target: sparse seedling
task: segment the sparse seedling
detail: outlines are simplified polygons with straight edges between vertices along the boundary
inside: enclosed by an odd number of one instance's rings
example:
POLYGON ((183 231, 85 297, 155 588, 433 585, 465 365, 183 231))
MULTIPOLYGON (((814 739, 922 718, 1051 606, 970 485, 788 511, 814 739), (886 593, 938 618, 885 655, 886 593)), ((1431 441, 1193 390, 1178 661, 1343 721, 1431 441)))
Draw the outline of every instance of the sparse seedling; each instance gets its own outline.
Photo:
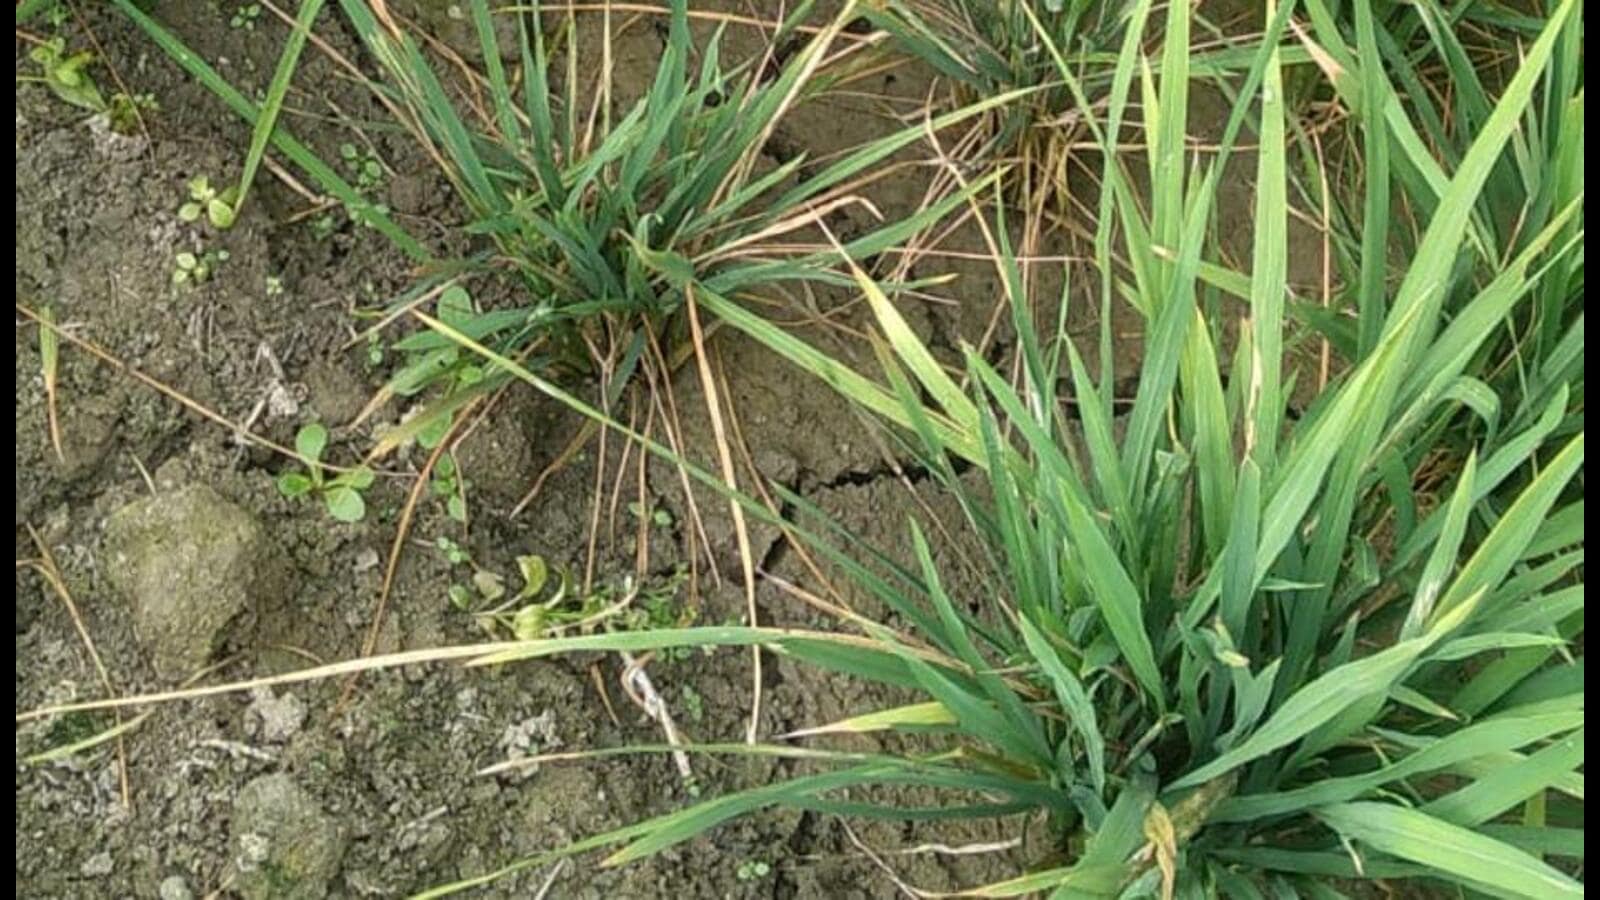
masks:
POLYGON ((446 453, 441 455, 434 467, 430 483, 433 494, 444 499, 447 513, 451 519, 463 523, 467 522, 467 514, 464 496, 467 485, 465 477, 460 473, 454 453, 446 453))
POLYGON ((16 21, 18 25, 31 21, 33 17, 42 15, 45 22, 52 32, 60 32, 71 18, 71 10, 60 0, 18 0, 16 21))
MULTIPOLYGON (((561 568, 555 573, 553 591, 545 591, 552 583, 552 573, 544 559, 536 554, 516 558, 522 586, 515 595, 506 597, 503 577, 480 570, 474 576, 472 589, 458 584, 448 592, 453 605, 470 612, 483 604, 502 600, 496 607, 472 613, 490 634, 508 634, 518 640, 552 636, 574 628, 585 633, 686 627, 695 621, 694 611, 682 602, 681 591, 688 574, 681 566, 665 577, 638 584, 629 576, 617 584, 601 584, 585 594, 570 571, 561 568)), ((690 657, 696 648, 674 647, 660 651, 664 658, 678 660, 690 657)))
POLYGON ((225 250, 208 250, 198 253, 181 251, 174 255, 174 268, 172 274, 173 284, 180 286, 197 286, 210 280, 217 266, 229 258, 229 253, 225 250))
POLYGON ((681 687, 679 692, 682 705, 691 722, 700 723, 704 717, 704 698, 691 686, 686 684, 681 687))
POLYGON ((377 368, 384 363, 386 354, 381 334, 375 330, 367 335, 365 357, 368 368, 377 368))
POLYGON ((306 464, 306 472, 288 472, 279 476, 276 483, 279 490, 285 497, 293 498, 316 493, 331 517, 346 523, 358 522, 365 517, 366 508, 362 493, 374 482, 374 473, 364 465, 328 478, 321 460, 328 441, 328 431, 319 423, 311 423, 299 429, 295 442, 296 450, 306 464))
POLYGON ((354 184, 359 192, 367 194, 382 188, 385 178, 385 171, 379 158, 369 150, 364 150, 353 143, 346 142, 339 147, 339 154, 347 170, 355 180, 354 184))
POLYGON ((269 275, 265 277, 264 293, 269 298, 274 298, 282 296, 285 290, 283 281, 281 277, 276 275, 269 275))
POLYGON ((308 225, 315 240, 319 241, 325 241, 332 237, 339 229, 339 220, 332 212, 326 212, 315 216, 308 220, 308 225))
POLYGON ((246 3, 238 6, 229 21, 229 26, 236 30, 253 31, 256 25, 262 10, 261 3, 246 3))
MULTIPOLYGON (((362 197, 369 198, 381 191, 386 179, 386 172, 380 159, 372 152, 364 149, 353 143, 347 142, 340 145, 339 157, 356 193, 362 197)), ((376 217, 387 216, 388 208, 382 204, 370 203, 359 205, 347 202, 345 212, 352 222, 365 226, 373 226, 376 217)), ((311 220, 313 232, 319 240, 329 237, 338 227, 338 218, 330 211, 311 220)))
POLYGON ((751 882, 758 881, 768 876, 771 870, 770 866, 767 862, 760 860, 747 860, 740 863, 736 871, 736 877, 743 882, 751 882))
POLYGON ((120 92, 113 95, 105 112, 110 129, 120 135, 132 135, 138 131, 144 115, 160 111, 160 105, 153 95, 149 93, 131 94, 120 92))
POLYGON ((629 513, 637 520, 646 521, 651 525, 658 528, 667 529, 672 527, 675 521, 670 511, 663 507, 652 505, 647 512, 643 504, 638 501, 632 501, 627 506, 629 513))
POLYGON ((216 228, 225 230, 233 225, 235 218, 238 193, 236 188, 230 187, 220 191, 211 186, 208 176, 200 175, 190 180, 187 185, 189 199, 179 207, 178 216, 182 221, 191 223, 199 221, 203 215, 216 228))
POLYGON ((471 555, 455 541, 447 536, 441 535, 435 539, 435 546, 452 566, 471 564, 471 555))

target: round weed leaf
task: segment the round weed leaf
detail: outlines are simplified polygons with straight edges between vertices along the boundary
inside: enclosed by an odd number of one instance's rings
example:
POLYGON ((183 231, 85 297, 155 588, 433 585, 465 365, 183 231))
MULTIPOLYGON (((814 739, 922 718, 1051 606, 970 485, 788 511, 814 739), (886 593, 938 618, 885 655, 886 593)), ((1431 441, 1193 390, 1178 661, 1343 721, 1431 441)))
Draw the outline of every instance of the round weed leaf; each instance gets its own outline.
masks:
POLYGON ((207 205, 207 215, 210 222, 219 229, 227 229, 233 225, 235 218, 235 211, 225 202, 218 198, 212 198, 207 205))
POLYGON ((512 626, 514 637, 519 640, 531 640, 542 636, 544 629, 544 623, 546 616, 546 610, 542 605, 533 604, 524 607, 516 613, 513 619, 512 626))
POLYGON ((347 486, 357 491, 362 491, 371 486, 375 479, 375 475, 371 469, 365 466, 359 466, 335 479, 336 484, 347 486))
POLYGON ((331 516, 340 521, 350 523, 357 522, 364 518, 365 505, 360 493, 346 486, 341 485, 330 488, 324 495, 325 504, 331 516))
POLYGON ((493 602, 503 597, 506 592, 503 578, 498 574, 485 570, 480 570, 472 576, 473 585, 486 601, 493 602))
POLYGON ((418 431, 416 438, 419 445, 425 449, 431 450, 439 445, 447 435, 453 420, 450 415, 438 415, 427 425, 418 431))
POLYGON ((298 472, 288 472, 278 476, 276 483, 278 489, 283 496, 291 498, 302 496, 311 490, 314 482, 306 475, 298 472))
POLYGON ((441 294, 437 303, 438 318, 446 324, 458 328, 470 323, 473 317, 473 308, 470 295, 466 289, 458 285, 452 285, 441 294))
POLYGON ((543 588, 548 578, 548 568, 544 559, 538 555, 526 555, 517 557, 516 561, 524 584, 519 596, 524 597, 536 596, 543 588))
POLYGON ((313 422, 302 427, 296 435, 295 444, 296 452, 312 463, 319 462, 328 440, 328 433, 325 427, 319 423, 313 422))

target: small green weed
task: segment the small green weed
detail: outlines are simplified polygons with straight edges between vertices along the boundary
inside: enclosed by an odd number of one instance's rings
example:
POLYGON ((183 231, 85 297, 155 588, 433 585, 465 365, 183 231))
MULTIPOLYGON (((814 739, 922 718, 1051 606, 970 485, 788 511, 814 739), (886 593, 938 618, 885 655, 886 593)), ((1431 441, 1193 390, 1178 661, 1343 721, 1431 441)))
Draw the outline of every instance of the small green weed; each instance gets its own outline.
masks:
POLYGON ((377 368, 383 365, 386 357, 385 348, 381 336, 378 332, 374 331, 368 334, 365 353, 366 362, 369 368, 377 368))
POLYGON ((174 268, 171 276, 173 284, 179 286, 196 286, 208 282, 218 266, 229 258, 228 250, 205 250, 198 253, 183 251, 176 253, 174 257, 174 268))
MULTIPOLYGON (((682 591, 688 572, 680 566, 668 575, 637 582, 630 576, 615 584, 602 584, 585 593, 570 570, 563 568, 553 571, 540 555, 523 555, 516 559, 521 588, 509 597, 502 575, 476 568, 469 585, 457 583, 447 593, 453 606, 470 613, 490 634, 507 634, 519 640, 547 637, 573 628, 585 633, 686 627, 695 621, 695 610, 683 602, 682 591)), ((454 564, 472 563, 449 538, 440 537, 437 542, 454 564)), ((691 647, 672 647, 660 652, 665 659, 686 659, 696 650, 691 647)))
POLYGON ((236 30, 253 31, 262 11, 261 3, 246 3, 238 6, 229 21, 229 27, 236 30))
POLYGON ((767 862, 757 859, 752 859, 741 862, 736 871, 736 877, 743 882, 754 882, 765 878, 771 873, 771 867, 767 862))
POLYGON ((107 105, 95 81, 86 70, 95 57, 91 51, 69 52, 64 37, 55 37, 33 48, 28 55, 30 60, 39 66, 42 74, 38 78, 60 99, 74 106, 94 112, 105 112, 107 105))
POLYGON ((136 133, 145 115, 160 112, 161 106, 152 93, 131 94, 119 91, 112 96, 105 113, 111 130, 118 134, 129 135, 136 133))
POLYGON ((353 143, 346 142, 340 145, 339 155, 349 173, 354 177, 356 189, 365 195, 381 188, 385 181, 385 171, 379 158, 370 150, 364 150, 353 143))
POLYGON ((374 482, 374 472, 365 466, 360 466, 331 478, 327 478, 321 459, 328 441, 328 431, 319 423, 310 423, 299 430, 295 442, 296 450, 307 463, 306 472, 288 472, 279 476, 276 482, 278 489, 286 497, 293 498, 315 493, 319 497, 330 516, 339 521, 350 523, 362 520, 367 512, 362 493, 374 482))
POLYGON ((468 482, 460 471, 454 454, 448 452, 441 455, 434 467, 430 482, 430 487, 434 495, 444 499, 447 513, 451 519, 464 523, 468 520, 464 497, 468 482))
POLYGON ((460 544, 447 536, 441 535, 435 539, 435 546, 452 566, 466 565, 471 563, 471 556, 460 544))
POLYGON ((197 175, 187 183, 188 199, 179 207, 178 216, 183 222, 194 223, 203 217, 218 229, 226 230, 232 226, 236 218, 237 188, 231 187, 219 190, 212 186, 208 177, 204 175, 197 175))
POLYGON ((631 516, 637 520, 646 522, 655 527, 665 529, 671 528, 675 521, 670 511, 660 506, 652 505, 647 509, 640 501, 633 501, 627 504, 627 509, 631 516))
POLYGON ((704 715, 704 699, 693 687, 686 684, 681 687, 679 691, 681 702, 691 721, 697 723, 703 721, 704 715))

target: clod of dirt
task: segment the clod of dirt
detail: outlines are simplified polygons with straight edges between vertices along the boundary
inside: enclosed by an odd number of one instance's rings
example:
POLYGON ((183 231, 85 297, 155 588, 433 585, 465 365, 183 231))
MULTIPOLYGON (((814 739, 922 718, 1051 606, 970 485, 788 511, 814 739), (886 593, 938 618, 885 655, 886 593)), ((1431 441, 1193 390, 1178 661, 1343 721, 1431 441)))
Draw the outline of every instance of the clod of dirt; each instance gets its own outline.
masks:
POLYGON ((159 900, 193 900, 193 894, 182 875, 173 875, 163 880, 158 887, 158 894, 159 900))
POLYGON ((244 900, 319 900, 328 894, 329 882, 337 875, 344 852, 344 840, 334 822, 326 815, 313 798, 285 774, 259 776, 244 787, 233 806, 232 839, 237 876, 235 887, 244 900))
POLYGON ((258 688, 253 694, 253 701, 249 710, 257 725, 257 734, 263 740, 270 743, 282 743, 287 741, 301 729, 307 714, 306 706, 300 698, 288 692, 276 697, 268 688, 258 688))
POLYGON ((307 376, 311 405, 322 420, 336 426, 347 424, 360 413, 369 393, 362 381, 346 367, 336 362, 328 361, 314 366, 307 376))
POLYGON ((209 660, 231 620, 250 607, 263 588, 265 539, 253 516, 202 484, 194 484, 134 502, 113 513, 107 523, 105 567, 112 582, 133 606, 135 630, 157 672, 168 679, 190 675, 209 660))
POLYGON ((527 435, 523 432, 521 422, 525 418, 516 408, 506 408, 499 414, 489 417, 462 440, 457 451, 458 464, 473 489, 501 502, 515 500, 526 488, 526 484, 516 473, 527 473, 531 467, 532 448, 527 435))
MULTIPOLYGON (((528 718, 521 722, 507 727, 502 735, 500 743, 508 761, 521 760, 559 747, 562 743, 555 731, 553 711, 546 710, 538 715, 528 718)), ((519 781, 533 774, 537 769, 537 765, 528 765, 510 771, 504 778, 511 781, 519 781)))
POLYGON ((109 394, 95 394, 77 399, 62 412, 62 454, 57 462, 56 471, 63 481, 74 481, 94 473, 115 443, 116 425, 120 415, 120 398, 109 394))
POLYGON ((81 874, 87 878, 98 878, 111 874, 114 869, 114 862, 110 853, 104 851, 94 855, 84 862, 80 869, 81 874))

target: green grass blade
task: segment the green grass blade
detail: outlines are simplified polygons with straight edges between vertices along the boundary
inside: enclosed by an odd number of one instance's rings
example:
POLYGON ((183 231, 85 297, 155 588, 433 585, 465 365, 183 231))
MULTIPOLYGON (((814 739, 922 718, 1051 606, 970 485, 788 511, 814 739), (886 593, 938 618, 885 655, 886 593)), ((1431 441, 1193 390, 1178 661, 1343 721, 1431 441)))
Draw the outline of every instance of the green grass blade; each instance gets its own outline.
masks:
POLYGON ((1018 619, 1018 625, 1030 654, 1050 682, 1062 707, 1083 742, 1091 776, 1091 782, 1097 792, 1103 792, 1105 787, 1105 745, 1091 700, 1079 680, 1065 665, 1057 652, 1033 624, 1024 617, 1018 619))
POLYGON ((1497 586, 1522 557, 1522 552, 1531 541, 1568 483, 1584 464, 1584 433, 1578 433, 1551 461, 1532 483, 1520 495, 1464 565, 1433 613, 1434 620, 1448 614, 1471 595, 1497 586))
POLYGON ((1270 817, 1288 815, 1316 807, 1354 800, 1390 784, 1422 774, 1449 769, 1469 760, 1496 753, 1511 751, 1584 726, 1583 710, 1566 712, 1527 716, 1500 716, 1467 726, 1438 739, 1429 739, 1421 748, 1399 760, 1367 773, 1324 779, 1308 786, 1280 792, 1240 795, 1223 800, 1214 811, 1211 822, 1249 822, 1270 817))
POLYGON ((495 109, 496 121, 505 142, 519 149, 523 144, 523 137, 510 84, 507 79, 487 0, 472 0, 471 13, 484 63, 491 100, 495 109))
POLYGON ((1359 703, 1374 697, 1382 697, 1423 653, 1467 618, 1474 606, 1469 602, 1439 619, 1427 633, 1355 661, 1333 668, 1290 695, 1265 723, 1240 745, 1179 779, 1171 786, 1172 790, 1199 785, 1303 738, 1359 703))
POLYGON ((1512 765, 1501 768, 1463 788, 1431 802, 1421 808, 1422 812, 1461 826, 1470 827, 1481 825, 1520 805, 1527 799, 1548 789, 1561 777, 1575 772, 1584 762, 1584 728, 1574 732, 1512 765))
MULTIPOLYGON (((1285 159, 1284 90, 1279 54, 1274 44, 1262 81, 1255 207, 1255 233, 1249 294, 1255 375, 1249 404, 1256 410, 1251 424, 1257 458, 1268 471, 1272 468, 1282 420, 1283 401, 1281 384, 1283 312, 1287 292, 1287 251, 1288 203, 1286 193, 1287 175, 1285 159)), ((1272 17, 1276 3, 1268 2, 1267 15, 1272 17)))
POLYGON ((1477 468, 1476 452, 1468 456, 1454 493, 1445 511, 1441 533, 1430 555, 1417 585, 1413 600, 1400 634, 1402 641, 1421 634, 1432 615, 1435 603, 1459 557, 1459 552, 1466 532, 1477 468))
POLYGON ((1393 856, 1430 867, 1445 876, 1469 886, 1482 884, 1511 896, 1530 898, 1583 897, 1582 885, 1525 852, 1472 831, 1442 821, 1424 813, 1389 804, 1368 802, 1335 805, 1318 809, 1317 816, 1342 835, 1393 856))
POLYGON ((278 62, 259 113, 254 122, 251 140, 246 156, 233 209, 236 215, 242 208, 274 129, 299 59, 316 17, 323 5, 324 0, 302 0, 297 16, 278 62))

